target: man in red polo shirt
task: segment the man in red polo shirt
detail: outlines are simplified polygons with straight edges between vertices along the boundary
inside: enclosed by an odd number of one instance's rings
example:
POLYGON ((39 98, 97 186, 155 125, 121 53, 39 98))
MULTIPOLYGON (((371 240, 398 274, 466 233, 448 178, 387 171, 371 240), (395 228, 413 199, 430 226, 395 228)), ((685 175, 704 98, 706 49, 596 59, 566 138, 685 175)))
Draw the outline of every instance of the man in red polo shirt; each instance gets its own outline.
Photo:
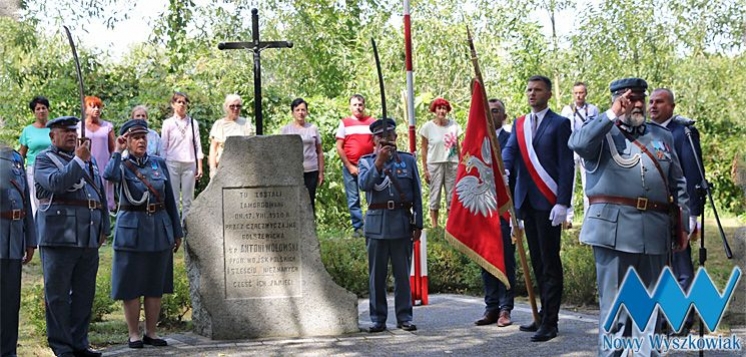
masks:
POLYGON ((336 148, 343 165, 344 186, 346 191, 347 203, 350 213, 355 237, 363 237, 363 219, 357 180, 359 159, 363 156, 372 153, 374 149, 373 137, 369 127, 376 119, 365 114, 365 98, 359 94, 355 94, 350 99, 351 116, 342 119, 336 133, 336 148))

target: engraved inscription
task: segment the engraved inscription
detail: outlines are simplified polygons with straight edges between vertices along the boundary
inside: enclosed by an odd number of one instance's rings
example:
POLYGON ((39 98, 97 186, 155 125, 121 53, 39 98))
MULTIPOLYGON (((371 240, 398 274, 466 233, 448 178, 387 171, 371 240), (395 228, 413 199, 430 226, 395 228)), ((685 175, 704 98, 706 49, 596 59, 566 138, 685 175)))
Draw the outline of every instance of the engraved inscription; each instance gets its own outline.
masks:
POLYGON ((260 188, 223 188, 223 222, 225 269, 225 299, 235 299, 301 297, 301 267, 300 244, 297 201, 299 192, 298 187, 264 187, 260 188))

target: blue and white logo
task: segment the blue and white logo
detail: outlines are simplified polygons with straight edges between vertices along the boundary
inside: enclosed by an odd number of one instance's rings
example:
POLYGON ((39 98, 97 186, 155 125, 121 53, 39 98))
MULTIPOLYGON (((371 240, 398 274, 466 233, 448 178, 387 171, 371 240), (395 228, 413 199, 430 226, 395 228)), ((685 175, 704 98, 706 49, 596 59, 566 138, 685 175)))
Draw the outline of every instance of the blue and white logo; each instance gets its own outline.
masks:
POLYGON ((609 332, 622 307, 625 307, 638 329, 643 330, 655 313, 657 305, 675 331, 680 331, 684 323, 688 312, 692 305, 697 310, 707 328, 711 331, 715 331, 722 318, 728 303, 741 275, 741 268, 734 267, 724 292, 721 295, 704 267, 699 268, 688 292, 683 291, 669 267, 665 267, 661 274, 653 292, 649 293, 636 271, 632 267, 628 270, 623 281, 618 294, 603 326, 606 332, 609 332))

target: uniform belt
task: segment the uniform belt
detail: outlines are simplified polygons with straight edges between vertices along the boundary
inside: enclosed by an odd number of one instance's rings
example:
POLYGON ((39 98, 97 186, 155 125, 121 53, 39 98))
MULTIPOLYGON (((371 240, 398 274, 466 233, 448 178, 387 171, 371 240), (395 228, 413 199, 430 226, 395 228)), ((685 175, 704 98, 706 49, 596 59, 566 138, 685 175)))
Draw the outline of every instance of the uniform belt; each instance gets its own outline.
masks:
POLYGON ((40 201, 40 205, 49 205, 53 204, 62 205, 83 207, 87 208, 91 210, 98 209, 102 209, 101 202, 94 200, 69 200, 55 199, 51 201, 47 200, 40 201))
POLYGON ((396 209, 410 209, 412 206, 412 202, 404 202, 386 201, 388 202, 374 203, 371 204, 367 207, 372 210, 381 209, 393 210, 396 209))
POLYGON ((14 220, 12 221, 19 220, 25 218, 26 214, 25 210, 19 209, 15 209, 13 210, 0 212, 0 218, 8 220, 14 220))
POLYGON ((161 210, 165 209, 165 205, 162 203, 153 203, 155 204, 139 205, 131 205, 121 204, 119 208, 124 211, 147 212, 151 214, 161 210))
POLYGON ((597 195, 588 197, 590 204, 604 203, 613 204, 625 205, 634 207, 641 211, 654 210, 652 211, 669 212, 669 204, 650 200, 643 197, 632 198, 613 196, 597 195))

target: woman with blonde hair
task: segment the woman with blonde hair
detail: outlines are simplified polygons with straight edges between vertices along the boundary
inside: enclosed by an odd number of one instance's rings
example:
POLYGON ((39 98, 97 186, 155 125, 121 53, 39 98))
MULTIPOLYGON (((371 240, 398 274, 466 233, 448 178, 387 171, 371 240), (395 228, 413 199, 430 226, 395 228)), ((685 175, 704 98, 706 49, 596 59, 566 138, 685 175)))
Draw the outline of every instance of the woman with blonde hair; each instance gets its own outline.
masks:
MULTIPOLYGON (((147 139, 147 154, 150 155, 160 156, 161 138, 157 131, 152 129, 148 128, 147 139)), ((148 121, 148 108, 144 105, 136 105, 132 110, 131 114, 131 118, 141 120, 148 121)))
POLYGON ((218 120, 213 124, 210 133, 210 145, 208 161, 210 171, 209 174, 211 179, 216 174, 218 165, 223 152, 225 142, 228 137, 235 136, 251 136, 255 134, 251 121, 247 118, 241 117, 242 100, 240 96, 236 94, 230 94, 226 96, 223 106, 225 117, 218 120))

